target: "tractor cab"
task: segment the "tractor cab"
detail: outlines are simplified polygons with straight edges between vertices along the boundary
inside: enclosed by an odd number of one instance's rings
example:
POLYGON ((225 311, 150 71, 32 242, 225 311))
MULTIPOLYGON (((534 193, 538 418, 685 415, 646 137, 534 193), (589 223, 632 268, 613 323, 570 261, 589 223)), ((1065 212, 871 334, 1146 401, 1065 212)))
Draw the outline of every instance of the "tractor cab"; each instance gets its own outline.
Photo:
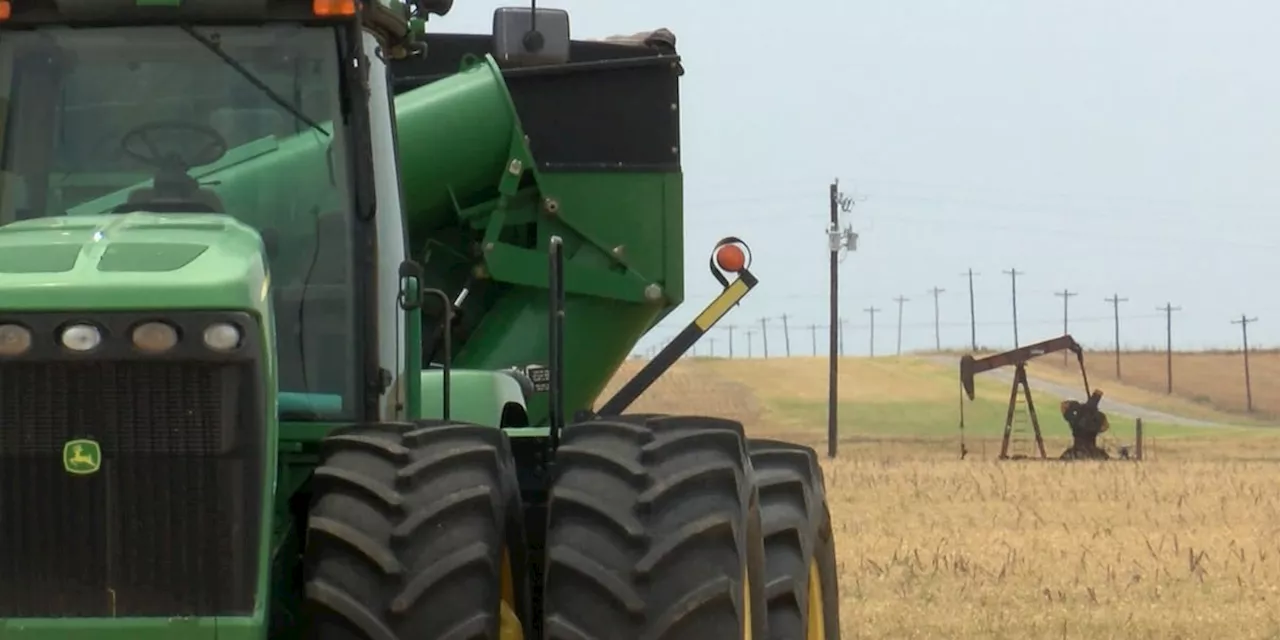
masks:
MULTIPOLYGON (((260 235, 270 276, 281 419, 294 422, 375 419, 387 412, 390 381, 404 367, 398 270, 406 251, 388 60, 422 54, 414 28, 426 14, 448 12, 450 0, 417 0, 408 4, 343 0, 174 0, 162 3, 127 0, 34 0, 14 3, 0 2, 0 204, 0 224, 47 229, 73 220, 100 219, 106 241, 132 241, 131 227, 215 225, 229 216, 260 235)), ((521 64, 522 24, 535 12, 500 10, 494 19, 499 55, 512 64, 521 64)), ((554 37, 539 49, 543 58, 569 42, 565 23, 562 43, 554 37)), ((146 251, 183 252, 157 235, 146 251)))
POLYGON ((364 334, 377 324, 368 308, 392 309, 395 272, 358 261, 354 248, 380 235, 370 211, 375 205, 390 221, 380 239, 393 262, 398 260, 399 206, 391 131, 392 110, 387 92, 377 92, 380 56, 408 34, 408 11, 375 3, 358 9, 352 1, 247 0, 236 2, 186 0, 164 3, 37 0, 0 4, 0 119, 0 224, 36 229, 100 219, 103 238, 125 250, 135 242, 136 262, 160 252, 179 253, 195 227, 214 229, 231 217, 260 235, 271 281, 282 420, 353 420, 376 402, 365 399, 377 368, 394 368, 364 334), (370 69, 359 69, 358 60, 373 61, 370 69))
POLYGON ((350 110, 339 57, 341 37, 337 26, 271 24, 255 26, 181 26, 161 25, 84 28, 49 26, 0 32, 0 93, 7 105, 0 150, 0 223, 51 224, 66 216, 122 216, 181 224, 225 214, 255 229, 264 237, 275 293, 281 387, 290 392, 339 396, 354 407, 356 377, 329 372, 356 372, 354 349, 316 346, 325 339, 350 346, 355 331, 351 219, 356 203, 350 127, 336 126, 350 110), (237 167, 252 159, 310 155, 290 170, 236 178, 237 167), (310 316, 306 324, 298 321, 304 302, 310 316))

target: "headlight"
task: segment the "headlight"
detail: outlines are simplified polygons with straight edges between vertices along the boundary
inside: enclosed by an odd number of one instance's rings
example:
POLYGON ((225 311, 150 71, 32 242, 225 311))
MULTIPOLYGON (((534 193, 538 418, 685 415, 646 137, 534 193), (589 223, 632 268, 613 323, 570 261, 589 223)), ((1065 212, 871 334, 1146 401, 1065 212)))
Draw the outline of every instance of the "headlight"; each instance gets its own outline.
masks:
POLYGON ((133 344, 141 350, 153 353, 158 353, 166 351, 174 347, 178 341, 178 333, 176 329, 169 325, 162 322, 147 322, 136 327, 132 333, 133 344))
POLYGON ((216 351, 227 352, 232 351, 240 345, 242 336, 240 330, 234 325, 227 323, 216 323, 206 328, 203 334, 203 340, 207 347, 216 351))
POLYGON ((96 327, 86 324, 77 324, 66 327, 61 334, 61 342, 65 347, 74 351, 85 352, 93 350, 102 342, 102 336, 100 330, 96 327))
POLYGON ((2 324, 0 328, 0 356, 17 356, 25 352, 32 346, 32 335, 30 331, 22 326, 14 324, 2 324))

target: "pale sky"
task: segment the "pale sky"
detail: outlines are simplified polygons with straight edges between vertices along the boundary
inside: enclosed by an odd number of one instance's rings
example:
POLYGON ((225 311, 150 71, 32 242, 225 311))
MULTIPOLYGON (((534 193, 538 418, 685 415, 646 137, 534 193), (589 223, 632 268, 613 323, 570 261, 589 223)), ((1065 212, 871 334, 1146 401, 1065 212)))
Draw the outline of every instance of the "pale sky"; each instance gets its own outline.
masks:
MULTIPOLYGON (((574 38, 591 38, 665 27, 675 32, 686 73, 682 81, 683 162, 686 198, 687 300, 637 348, 667 340, 718 292, 704 265, 712 244, 722 236, 737 235, 751 243, 761 284, 724 323, 759 327, 761 317, 770 318, 770 353, 781 351, 781 314, 787 314, 796 353, 810 351, 809 324, 827 321, 827 184, 838 177, 843 191, 863 199, 843 220, 860 234, 859 249, 841 263, 841 315, 849 319, 845 344, 851 356, 868 352, 868 307, 876 306, 876 353, 892 353, 896 343, 897 296, 905 295, 903 349, 934 346, 932 287, 940 287, 943 346, 964 347, 970 337, 966 269, 974 268, 979 343, 1012 347, 1009 268, 1017 270, 1021 344, 1061 334, 1062 300, 1054 291, 1071 290, 1072 333, 1088 347, 1108 348, 1114 338, 1108 295, 1120 293, 1122 344, 1164 346, 1164 314, 1155 308, 1173 302, 1175 347, 1239 347, 1240 330, 1229 321, 1248 313, 1251 347, 1280 344, 1280 301, 1265 283, 1277 274, 1280 144, 1279 3, 1226 0, 1043 3, 1022 0, 834 2, 545 0, 538 5, 570 10, 574 38)), ((429 27, 439 31, 489 33, 493 9, 506 3, 458 0, 452 13, 429 27)), ((718 352, 724 352, 724 330, 713 330, 718 352)))

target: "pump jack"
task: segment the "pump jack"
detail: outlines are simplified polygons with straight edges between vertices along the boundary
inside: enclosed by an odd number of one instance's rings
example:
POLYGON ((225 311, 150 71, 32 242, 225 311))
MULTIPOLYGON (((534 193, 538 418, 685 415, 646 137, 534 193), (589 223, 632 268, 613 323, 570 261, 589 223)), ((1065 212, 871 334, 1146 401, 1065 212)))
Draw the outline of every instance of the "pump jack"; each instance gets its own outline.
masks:
MULTIPOLYGON (((1080 367, 1087 401, 1083 403, 1070 400, 1062 402, 1059 408, 1073 431, 1074 445, 1063 454, 1063 460, 1084 457, 1097 457, 1097 453, 1106 454, 1096 447, 1097 434, 1107 430, 1106 415, 1096 409, 1103 393, 1099 390, 1090 391, 1081 346, 1069 335, 1064 335, 1012 350, 980 358, 965 354, 960 361, 960 376, 963 390, 971 402, 975 397, 974 378, 977 374, 1013 364, 1015 369, 999 458, 1007 460, 1014 415, 1020 386, 1025 399, 1033 428, 1040 459, 1048 458, 1025 371, 1025 364, 1033 358, 1066 350, 1075 354, 1080 367)), ((961 406, 961 457, 965 456, 963 400, 961 406)))

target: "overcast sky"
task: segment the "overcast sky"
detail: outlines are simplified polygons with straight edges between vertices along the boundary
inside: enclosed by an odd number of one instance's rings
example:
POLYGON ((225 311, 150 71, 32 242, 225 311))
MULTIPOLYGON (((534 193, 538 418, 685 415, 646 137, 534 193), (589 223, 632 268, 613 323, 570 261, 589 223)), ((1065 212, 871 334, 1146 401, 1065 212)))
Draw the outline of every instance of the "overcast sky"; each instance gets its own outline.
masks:
MULTIPOLYGON (((1062 299, 1053 293, 1069 288, 1073 335, 1091 347, 1108 347, 1112 341, 1110 294, 1120 293, 1122 342, 1132 346, 1164 344, 1164 315, 1156 307, 1173 302, 1175 343, 1184 348, 1239 346, 1240 330, 1230 319, 1250 315, 1250 344, 1280 344, 1280 294, 1271 283, 1277 274, 1280 146, 1279 2, 1149 0, 1060 2, 927 0, 837 1, 546 0, 538 4, 570 10, 575 38, 591 38, 665 27, 675 32, 686 71, 681 88, 689 295, 684 306, 646 338, 641 348, 672 336, 718 291, 704 265, 713 242, 731 233, 749 240, 761 286, 724 322, 757 327, 769 317, 771 351, 781 349, 781 315, 787 314, 797 352, 810 349, 808 325, 827 319, 826 187, 834 177, 859 203, 843 220, 860 235, 859 248, 841 264, 841 310, 850 354, 868 351, 868 307, 875 306, 877 354, 894 351, 898 295, 905 296, 903 348, 931 348, 934 340, 932 287, 939 286, 943 343, 963 347, 969 336, 967 269, 974 268, 979 341, 1012 347, 1009 268, 1018 271, 1019 339, 1024 343, 1061 334, 1062 299)), ((452 13, 431 26, 439 31, 488 33, 495 2, 458 0, 452 13)))

